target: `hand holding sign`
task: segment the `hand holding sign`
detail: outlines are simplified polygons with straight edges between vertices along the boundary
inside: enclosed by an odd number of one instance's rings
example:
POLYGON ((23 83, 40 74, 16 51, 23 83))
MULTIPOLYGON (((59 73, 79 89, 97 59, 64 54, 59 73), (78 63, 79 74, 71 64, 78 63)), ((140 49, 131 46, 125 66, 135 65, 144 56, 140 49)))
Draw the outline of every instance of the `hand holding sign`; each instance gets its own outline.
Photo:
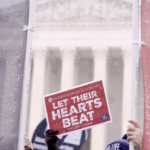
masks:
POLYGON ((49 122, 49 127, 59 131, 59 134, 64 134, 73 131, 81 129, 89 128, 95 125, 101 124, 107 122, 111 122, 111 118, 110 113, 103 86, 102 81, 97 81, 99 82, 94 82, 82 85, 69 90, 48 95, 44 97, 44 101, 47 118, 48 124, 49 122))
POLYGON ((59 131, 55 131, 51 129, 50 129, 46 131, 46 135, 45 140, 47 144, 48 150, 57 150, 58 148, 56 143, 57 143, 58 138, 55 134, 59 133, 57 132, 59 131))
POLYGON ((134 125, 129 125, 127 131, 127 139, 128 141, 132 141, 134 145, 134 147, 138 150, 142 150, 142 138, 143 138, 141 129, 137 121, 133 120, 128 121, 134 125))

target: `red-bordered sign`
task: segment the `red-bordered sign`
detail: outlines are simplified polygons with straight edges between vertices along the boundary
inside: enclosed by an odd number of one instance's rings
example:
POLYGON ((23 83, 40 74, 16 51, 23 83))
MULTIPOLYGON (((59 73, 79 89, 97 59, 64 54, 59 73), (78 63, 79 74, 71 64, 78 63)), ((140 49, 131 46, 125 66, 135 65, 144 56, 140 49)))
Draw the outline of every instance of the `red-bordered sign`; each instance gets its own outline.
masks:
POLYGON ((150 148, 150 0, 142 0, 141 15, 141 40, 145 42, 146 43, 145 47, 144 45, 141 46, 142 64, 143 78, 144 96, 144 123, 143 130, 144 128, 143 135, 143 146, 142 150, 149 150, 150 148))
POLYGON ((97 82, 92 82, 78 86, 68 90, 59 92, 44 96, 44 103, 46 114, 47 121, 49 126, 49 128, 59 131, 58 135, 63 134, 65 134, 69 132, 77 130, 90 128, 94 126, 107 123, 112 122, 111 116, 105 92, 102 81, 95 81, 97 82))

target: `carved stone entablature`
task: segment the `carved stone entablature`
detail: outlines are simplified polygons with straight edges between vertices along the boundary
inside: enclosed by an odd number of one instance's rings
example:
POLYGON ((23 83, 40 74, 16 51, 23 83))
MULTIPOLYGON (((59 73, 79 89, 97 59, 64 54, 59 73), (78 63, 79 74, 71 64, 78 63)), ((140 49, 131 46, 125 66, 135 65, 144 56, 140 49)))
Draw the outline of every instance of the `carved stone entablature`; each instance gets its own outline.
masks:
POLYGON ((37 15, 36 22, 84 22, 101 22, 105 20, 120 20, 118 21, 126 20, 130 20, 132 15, 132 3, 127 1, 128 0, 50 0, 46 0, 42 3, 41 4, 39 0, 37 7, 37 15))
POLYGON ((69 23, 36 23, 36 29, 38 30, 42 29, 41 30, 45 29, 43 30, 53 30, 51 31, 55 30, 59 31, 63 30, 68 31, 73 30, 77 31, 76 30, 80 31, 87 30, 102 30, 115 29, 113 30, 118 29, 122 29, 126 28, 125 29, 129 28, 129 30, 132 26, 132 22, 130 21, 122 21, 118 22, 120 21, 113 22, 105 21, 107 22, 100 23, 96 22, 82 23, 77 23, 73 22, 69 23))

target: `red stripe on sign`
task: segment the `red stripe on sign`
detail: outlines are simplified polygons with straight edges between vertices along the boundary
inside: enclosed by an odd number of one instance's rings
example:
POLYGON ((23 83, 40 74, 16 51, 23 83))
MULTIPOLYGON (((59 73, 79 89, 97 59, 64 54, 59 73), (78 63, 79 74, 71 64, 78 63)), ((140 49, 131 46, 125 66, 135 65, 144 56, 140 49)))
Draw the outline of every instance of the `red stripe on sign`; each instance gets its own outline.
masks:
POLYGON ((141 15, 141 40, 146 42, 146 45, 141 47, 142 55, 142 64, 143 76, 144 94, 144 123, 143 140, 143 149, 141 150, 149 150, 150 148, 150 0, 142 0, 141 15))
POLYGON ((55 93, 47 95, 44 98, 45 107, 47 119, 47 121, 51 129, 57 130, 59 131, 58 135, 61 134, 67 134, 70 132, 78 130, 90 128, 97 125, 109 123, 111 122, 111 115, 109 109, 108 103, 104 89, 102 81, 97 81, 93 82, 87 83, 86 84, 78 86, 68 90, 55 93))

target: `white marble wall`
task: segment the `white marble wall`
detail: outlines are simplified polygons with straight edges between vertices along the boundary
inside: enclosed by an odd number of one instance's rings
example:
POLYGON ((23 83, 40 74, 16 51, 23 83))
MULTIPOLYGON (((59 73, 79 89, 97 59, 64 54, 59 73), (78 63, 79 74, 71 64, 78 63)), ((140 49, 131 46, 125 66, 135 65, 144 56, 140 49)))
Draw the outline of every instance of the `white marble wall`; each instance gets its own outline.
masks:
MULTIPOLYGON (((114 57, 112 56, 108 56, 108 49, 110 52, 111 47, 104 45, 91 45, 89 55, 86 51, 83 55, 81 51, 85 51, 86 47, 80 48, 80 50, 75 46, 63 46, 59 48, 60 57, 61 63, 61 67, 59 78, 60 83, 58 89, 64 90, 74 86, 83 81, 80 81, 81 76, 78 75, 83 73, 75 73, 76 65, 81 65, 80 68, 83 67, 83 71, 90 69, 89 74, 90 77, 86 82, 91 78, 93 80, 97 80, 102 79, 107 90, 110 85, 106 77, 110 77, 112 78, 110 71, 108 75, 108 68, 108 57, 114 57), (80 52, 80 59, 85 59, 90 61, 93 60, 93 67, 86 68, 81 64, 75 63, 75 59, 79 59, 77 53, 80 52), (79 81, 75 83, 75 79, 79 81)), ((122 75, 121 79, 123 79, 121 86, 122 92, 122 99, 116 99, 122 106, 118 109, 122 111, 112 116, 116 121, 119 114, 121 113, 121 118, 118 123, 116 122, 112 123, 108 126, 101 126, 95 127, 91 129, 90 140, 90 150, 106 149, 105 148, 108 143, 113 140, 113 135, 109 141, 109 135, 110 129, 115 129, 114 131, 119 132, 115 137, 121 137, 126 131, 127 126, 127 122, 130 118, 130 111, 131 89, 131 63, 132 65, 131 57, 132 53, 131 52, 131 47, 126 46, 122 47, 114 47, 111 52, 113 55, 113 49, 118 49, 119 48, 122 54, 122 59, 123 66, 122 71, 122 75)), ((47 73, 49 66, 51 63, 50 58, 51 60, 50 50, 45 48, 40 47, 40 48, 35 49, 33 57, 33 66, 32 81, 31 94, 29 120, 29 124, 28 122, 29 127, 28 134, 31 136, 37 125, 44 117, 44 112, 42 98, 43 94, 48 94, 52 91, 46 89, 52 89, 54 82, 53 84, 49 83, 49 85, 46 81, 50 80, 50 71, 48 77, 47 73), (51 86, 51 88, 46 87, 51 86)), ((114 105, 108 91, 107 92, 109 99, 110 104, 113 109, 117 109, 117 105, 114 105)), ((118 94, 113 91, 113 87, 111 87, 111 93, 118 94)), ((114 133, 111 131, 111 135, 114 133)))
MULTIPOLYGON (((89 136, 88 144, 83 145, 83 149, 90 150, 104 150, 108 143, 120 138, 126 132, 127 122, 130 118, 131 88, 131 82, 132 48, 131 42, 132 40, 132 32, 131 19, 132 3, 127 0, 122 0, 118 1, 114 0, 111 1, 107 0, 88 0, 84 1, 76 0, 59 0, 61 1, 53 0, 49 1, 47 0, 41 1, 39 0, 37 8, 36 28, 37 32, 34 34, 33 51, 34 49, 33 62, 32 81, 28 128, 28 135, 31 136, 35 128, 44 116, 44 111, 42 101, 43 94, 47 94, 61 90, 64 90, 79 84, 90 81, 102 79, 106 88, 106 91, 112 112, 113 123, 105 126, 93 127, 89 132, 89 136), (116 89, 120 92, 117 97, 116 89), (116 80, 116 85, 111 81, 116 80), (52 51, 57 52, 53 55, 52 51), (116 68, 116 74, 113 72, 116 68)), ((143 110, 142 93, 142 77, 141 69, 140 67, 139 86, 139 100, 138 119, 142 125, 143 110)))

